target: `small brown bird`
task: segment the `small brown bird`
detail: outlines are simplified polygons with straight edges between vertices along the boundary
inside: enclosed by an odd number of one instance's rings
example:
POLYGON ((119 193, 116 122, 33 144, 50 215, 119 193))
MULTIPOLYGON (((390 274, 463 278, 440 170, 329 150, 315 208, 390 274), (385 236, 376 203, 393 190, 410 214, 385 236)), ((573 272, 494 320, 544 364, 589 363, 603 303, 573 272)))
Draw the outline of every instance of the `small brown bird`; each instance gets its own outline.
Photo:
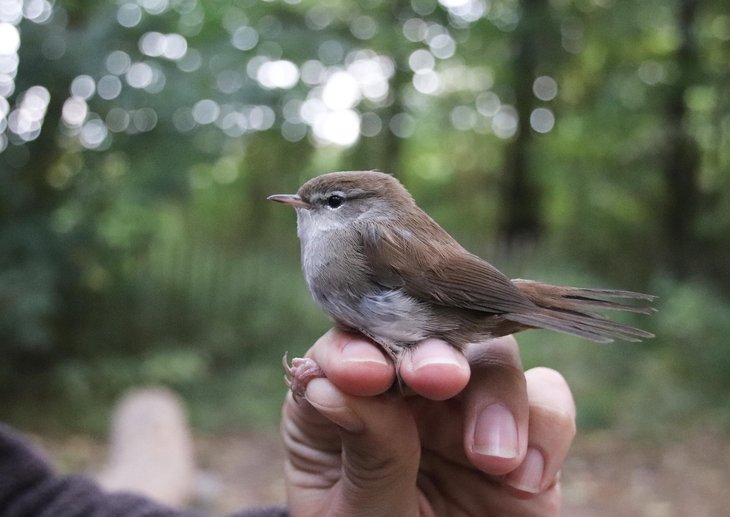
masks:
MULTIPOLYGON (((413 198, 397 179, 383 172, 331 172, 309 180, 293 195, 273 195, 267 198, 296 208, 303 271, 313 299, 334 319, 337 327, 362 333, 378 343, 395 359, 403 350, 427 338, 440 338, 460 350, 469 343, 511 334, 522 330, 540 328, 558 331, 600 342, 619 340, 636 341, 654 336, 637 328, 611 321, 592 311, 596 308, 613 309, 645 314, 654 312, 653 308, 622 303, 621 299, 654 300, 655 296, 628 291, 566 287, 519 279, 510 280, 486 261, 469 252, 414 203, 413 198)), ((302 394, 309 379, 322 374, 312 360, 295 359, 291 368, 285 366, 292 379, 292 391, 302 394)))

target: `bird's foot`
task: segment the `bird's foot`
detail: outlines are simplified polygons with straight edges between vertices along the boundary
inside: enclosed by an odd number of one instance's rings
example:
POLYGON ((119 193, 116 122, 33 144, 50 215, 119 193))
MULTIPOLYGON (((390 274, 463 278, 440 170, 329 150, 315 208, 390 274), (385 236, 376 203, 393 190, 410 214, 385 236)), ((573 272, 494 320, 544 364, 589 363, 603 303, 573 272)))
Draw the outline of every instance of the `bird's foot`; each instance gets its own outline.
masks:
POLYGON ((316 361, 310 358, 293 358, 290 365, 288 359, 288 353, 285 353, 282 359, 282 363, 285 373, 284 379, 291 392, 296 403, 305 395, 307 385, 312 379, 325 376, 323 371, 316 361))

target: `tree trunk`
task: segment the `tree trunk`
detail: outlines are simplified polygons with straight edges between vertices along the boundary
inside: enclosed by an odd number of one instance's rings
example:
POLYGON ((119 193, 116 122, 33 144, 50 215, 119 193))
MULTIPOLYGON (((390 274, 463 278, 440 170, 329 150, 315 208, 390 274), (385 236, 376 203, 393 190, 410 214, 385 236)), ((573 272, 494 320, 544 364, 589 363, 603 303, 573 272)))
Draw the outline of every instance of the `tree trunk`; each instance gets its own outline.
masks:
POLYGON ((532 85, 537 73, 540 50, 540 24, 545 24, 548 14, 546 0, 522 0, 522 18, 514 33, 515 56, 512 71, 512 87, 514 94, 514 105, 518 115, 518 132, 513 141, 506 147, 502 183, 501 200, 502 204, 499 225, 499 237, 508 249, 538 241, 542 232, 542 190, 534 176, 531 160, 531 151, 534 135, 530 128, 530 115, 535 107, 535 98, 532 91, 532 85))
POLYGON ((663 219, 667 255, 667 264, 671 273, 678 278, 686 276, 689 271, 692 251, 695 246, 694 229, 697 215, 699 194, 698 179, 700 162, 697 144, 686 128, 687 107, 685 103, 687 89, 695 82, 699 58, 694 33, 694 25, 696 16, 697 0, 679 0, 677 8, 677 23, 681 40, 674 57, 679 69, 679 77, 671 87, 666 101, 665 112, 667 127, 663 169, 667 195, 663 219))

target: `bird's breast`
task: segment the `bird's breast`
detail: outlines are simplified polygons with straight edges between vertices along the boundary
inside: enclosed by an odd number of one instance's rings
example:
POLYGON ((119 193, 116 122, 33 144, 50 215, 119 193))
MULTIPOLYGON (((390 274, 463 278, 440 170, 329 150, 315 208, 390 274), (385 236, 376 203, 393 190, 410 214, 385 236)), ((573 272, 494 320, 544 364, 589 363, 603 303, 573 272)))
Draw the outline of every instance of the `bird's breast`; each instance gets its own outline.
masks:
POLYGON ((356 239, 357 235, 331 229, 320 229, 300 235, 302 266, 309 291, 324 311, 341 324, 358 329, 374 337, 397 343, 412 343, 428 337, 426 331, 429 315, 427 305, 414 299, 401 290, 386 288, 374 282, 361 245, 356 239))

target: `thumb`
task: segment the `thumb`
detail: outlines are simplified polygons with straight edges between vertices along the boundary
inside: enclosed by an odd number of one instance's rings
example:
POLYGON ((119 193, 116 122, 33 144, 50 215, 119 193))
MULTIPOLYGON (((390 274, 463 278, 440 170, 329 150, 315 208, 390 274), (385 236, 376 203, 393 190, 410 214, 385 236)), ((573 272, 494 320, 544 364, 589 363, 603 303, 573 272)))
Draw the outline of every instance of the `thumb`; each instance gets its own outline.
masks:
POLYGON ((402 397, 383 395, 375 397, 354 397, 339 390, 329 381, 323 378, 310 381, 306 394, 307 401, 322 415, 338 426, 342 443, 341 468, 341 479, 332 494, 331 505, 331 515, 405 516, 418 514, 418 499, 416 483, 420 459, 420 444, 416 425, 411 413, 402 397))

